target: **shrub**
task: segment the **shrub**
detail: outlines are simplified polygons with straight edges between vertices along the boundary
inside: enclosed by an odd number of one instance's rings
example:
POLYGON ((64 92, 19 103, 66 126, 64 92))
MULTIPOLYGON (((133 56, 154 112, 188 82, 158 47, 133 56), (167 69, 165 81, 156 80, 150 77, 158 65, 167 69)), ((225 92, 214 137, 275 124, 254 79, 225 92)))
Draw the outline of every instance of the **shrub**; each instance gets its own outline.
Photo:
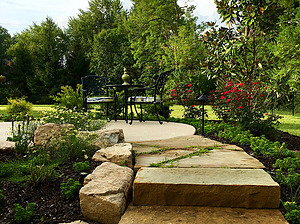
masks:
POLYGON ((61 183, 60 190, 61 188, 61 193, 68 199, 72 198, 77 193, 81 187, 81 186, 79 182, 80 181, 75 181, 71 178, 69 178, 67 183, 61 183))
POLYGON ((278 123, 279 116, 268 114, 267 111, 272 102, 273 95, 271 91, 268 91, 268 88, 264 86, 262 82, 258 81, 248 80, 244 82, 239 82, 231 81, 227 82, 220 86, 215 90, 211 96, 210 100, 212 101, 213 109, 219 118, 225 121, 233 122, 237 121, 241 126, 242 128, 250 130, 253 132, 260 132, 256 134, 264 134, 272 130, 272 126, 278 123))
POLYGON ((62 86, 61 88, 61 92, 57 93, 57 96, 51 96, 51 98, 55 100, 59 105, 65 108, 77 111, 81 111, 83 108, 83 100, 82 85, 80 84, 78 84, 75 90, 70 86, 62 86))
POLYGON ((103 120, 100 120, 98 115, 97 113, 89 112, 80 112, 62 107, 58 107, 55 111, 47 112, 43 112, 41 115, 40 122, 43 124, 47 123, 64 124, 72 124, 74 125, 76 130, 92 131, 101 129, 105 126, 107 122, 103 120))
POLYGON ((181 86, 177 86, 176 88, 171 90, 171 94, 172 100, 176 101, 178 104, 183 105, 184 109, 184 117, 187 118, 192 118, 197 119, 201 117, 202 116, 202 112, 201 108, 194 106, 199 103, 196 101, 198 94, 193 87, 194 87, 191 83, 187 84, 183 83, 181 83, 181 86))
POLYGON ((29 203, 27 207, 28 208, 24 208, 19 204, 14 204, 15 216, 15 220, 20 223, 24 223, 29 221, 36 212, 35 210, 36 206, 36 204, 34 203, 29 203))
POLYGON ((90 142, 96 137, 92 135, 84 136, 78 136, 76 131, 71 134, 62 137, 62 139, 60 140, 54 145, 52 151, 50 148, 51 158, 58 159, 58 157, 60 161, 82 161, 87 158, 93 155, 97 149, 90 143, 90 142))
POLYGON ((7 113, 9 114, 9 118, 11 119, 18 120, 25 120, 30 114, 32 110, 32 104, 26 101, 25 98, 19 98, 15 99, 9 98, 8 100, 7 113))
POLYGON ((84 172, 89 170, 90 168, 89 162, 87 161, 83 162, 78 162, 74 164, 73 165, 74 170, 77 172, 84 172))

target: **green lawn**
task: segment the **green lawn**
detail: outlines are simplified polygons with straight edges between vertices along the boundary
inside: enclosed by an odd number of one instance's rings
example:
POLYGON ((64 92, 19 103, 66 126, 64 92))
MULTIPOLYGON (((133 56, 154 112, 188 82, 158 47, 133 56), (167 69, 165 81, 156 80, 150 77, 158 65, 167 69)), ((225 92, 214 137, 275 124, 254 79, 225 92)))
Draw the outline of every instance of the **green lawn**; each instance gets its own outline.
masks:
MULTIPOLYGON (((300 136, 300 113, 296 113, 295 116, 291 116, 291 112, 283 111, 274 111, 275 114, 279 114, 283 117, 280 121, 280 125, 279 125, 278 129, 289 133, 295 135, 300 136)), ((35 116, 40 112, 53 110, 54 106, 55 105, 34 105, 33 108, 33 116, 35 116)), ((172 117, 181 118, 183 115, 183 107, 179 105, 175 105, 170 108, 173 110, 171 114, 172 117)), ((210 106, 204 106, 207 111, 209 120, 216 120, 217 118, 210 106)), ((0 115, 5 115, 6 113, 6 105, 0 105, 0 115)))
MULTIPOLYGON (((33 116, 37 116, 40 112, 53 110, 54 109, 54 105, 33 105, 32 112, 33 116)), ((0 115, 6 115, 7 113, 6 114, 6 109, 7 105, 0 105, 0 115)))
POLYGON ((296 113, 295 116, 292 116, 291 112, 283 111, 274 111, 274 113, 284 117, 279 120, 280 122, 278 129, 289 133, 295 135, 300 136, 300 113, 296 113))

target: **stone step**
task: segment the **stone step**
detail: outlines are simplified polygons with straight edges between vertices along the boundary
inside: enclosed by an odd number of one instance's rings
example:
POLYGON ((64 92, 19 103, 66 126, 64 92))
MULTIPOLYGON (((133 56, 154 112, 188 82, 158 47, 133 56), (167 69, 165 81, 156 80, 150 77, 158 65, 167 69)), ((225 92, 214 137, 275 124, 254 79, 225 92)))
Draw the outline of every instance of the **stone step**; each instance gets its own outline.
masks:
POLYGON ((156 148, 147 146, 134 146, 135 153, 137 154, 136 159, 135 168, 136 172, 140 168, 145 167, 149 167, 153 163, 157 163, 168 160, 174 160, 174 162, 165 163, 165 167, 190 168, 225 168, 260 169, 265 168, 263 164, 256 159, 247 154, 244 150, 235 146, 231 145, 223 145, 219 148, 216 148, 208 151, 208 153, 204 153, 199 155, 193 156, 183 157, 195 152, 199 151, 199 149, 192 148, 170 149, 160 153, 154 154, 149 150, 156 150, 156 148), (181 156, 184 159, 180 159, 181 156))
POLYGON ((217 224, 226 224, 230 223, 239 224, 256 224, 260 223, 271 224, 289 224, 278 209, 256 209, 234 208, 208 207, 186 206, 136 206, 130 205, 118 224, 147 224, 151 223, 168 224, 217 224))
POLYGON ((152 205, 175 206, 198 206, 221 207, 256 208, 278 208, 280 203, 280 187, 263 169, 236 169, 214 168, 150 168, 146 167, 140 169, 137 174, 133 186, 133 205, 152 205))

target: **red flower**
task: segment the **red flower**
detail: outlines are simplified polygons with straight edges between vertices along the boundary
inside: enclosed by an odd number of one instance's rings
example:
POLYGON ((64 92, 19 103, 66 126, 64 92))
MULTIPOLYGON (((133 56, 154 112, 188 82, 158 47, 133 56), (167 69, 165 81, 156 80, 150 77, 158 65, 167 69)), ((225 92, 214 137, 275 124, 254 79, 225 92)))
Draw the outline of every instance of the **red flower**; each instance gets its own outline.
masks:
POLYGON ((265 94, 261 94, 261 97, 265 96, 263 95, 265 94))
POLYGON ((225 103, 229 103, 231 100, 232 99, 227 99, 227 102, 225 103))
POLYGON ((239 106, 238 109, 242 109, 242 106, 239 106))
POLYGON ((194 106, 195 105, 191 105, 192 109, 194 106))
POLYGON ((224 94, 225 95, 229 92, 225 91, 224 94))
POLYGON ((175 89, 172 89, 171 92, 175 92, 175 89))
POLYGON ((189 93, 192 91, 190 90, 186 91, 189 93))
POLYGON ((223 96, 222 95, 220 99, 222 100, 226 97, 223 96))
POLYGON ((183 100, 186 101, 186 99, 183 100))
POLYGON ((254 98, 250 96, 249 98, 248 96, 248 99, 252 99, 254 98))
POLYGON ((241 92, 240 88, 238 91, 239 92, 241 92))
POLYGON ((267 113, 264 115, 268 115, 268 113, 267 113))
POLYGON ((235 100, 240 100, 237 98, 235 98, 235 100))
POLYGON ((235 87, 233 87, 233 91, 236 91, 238 89, 235 87))
POLYGON ((258 82, 254 82, 253 85, 256 85, 257 83, 258 82))
POLYGON ((189 84, 188 87, 191 87, 192 85, 193 84, 189 84))
POLYGON ((265 87, 266 91, 268 87, 265 87))
POLYGON ((240 87, 244 85, 244 83, 240 83, 239 85, 240 87))
POLYGON ((175 94, 175 93, 173 93, 172 95, 174 98, 175 94))

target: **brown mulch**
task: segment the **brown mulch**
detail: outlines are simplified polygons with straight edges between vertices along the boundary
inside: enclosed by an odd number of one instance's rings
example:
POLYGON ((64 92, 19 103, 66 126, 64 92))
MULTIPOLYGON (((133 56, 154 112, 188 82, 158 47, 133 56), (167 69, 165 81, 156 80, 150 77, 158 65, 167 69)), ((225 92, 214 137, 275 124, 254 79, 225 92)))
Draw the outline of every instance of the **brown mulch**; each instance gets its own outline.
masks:
MULTIPOLYGON (((0 202, 0 224, 9 223, 17 223, 14 219, 14 209, 13 211, 14 204, 18 203, 25 207, 30 203, 36 203, 37 207, 37 211, 30 223, 54 223, 69 222, 77 220, 82 220, 92 224, 98 223, 97 222, 89 220, 82 216, 79 201, 79 195, 73 198, 68 200, 60 193, 60 184, 67 181, 70 177, 75 180, 79 180, 79 174, 74 171, 71 164, 65 164, 60 168, 64 175, 55 181, 36 187, 29 184, 25 185, 20 185, 9 183, 11 182, 0 181, 0 188, 5 196, 4 202, 0 202)), ((300 150, 300 137, 291 135, 285 132, 280 132, 280 137, 276 141, 285 142, 290 150, 300 150)), ((265 166, 267 171, 274 172, 272 165, 276 162, 274 158, 266 158, 262 156, 255 156, 253 152, 249 146, 240 146, 249 154, 260 160, 265 166)), ((0 154, 0 161, 11 160, 15 159, 14 154, 0 154)), ((288 200, 290 196, 288 190, 282 187, 282 200, 288 200)), ((231 143, 229 142, 214 136, 205 136, 225 143, 231 143)), ((100 164, 90 161, 91 171, 100 164)), ((284 208, 281 206, 280 210, 284 213, 284 208)))
MULTIPOLYGON (((81 213, 78 193, 74 198, 66 199, 62 194, 60 190, 60 184, 67 181, 70 177, 75 180, 79 180, 79 174, 75 172, 71 164, 64 164, 60 170, 64 173, 64 177, 60 177, 55 181, 51 182, 35 187, 29 184, 23 185, 13 184, 9 182, 0 181, 0 188, 3 192, 5 199, 4 203, 0 203, 0 224, 9 223, 17 223, 14 219, 15 212, 13 211, 14 204, 18 203, 23 207, 27 207, 28 203, 36 203, 36 213, 29 223, 66 223, 78 220, 86 221, 91 224, 95 224, 99 222, 86 219, 81 213)), ((90 171, 94 170, 100 164, 90 160, 90 171)), ((6 154, 10 159, 15 156, 6 154)), ((6 155, 1 155, 1 162, 6 155)))

